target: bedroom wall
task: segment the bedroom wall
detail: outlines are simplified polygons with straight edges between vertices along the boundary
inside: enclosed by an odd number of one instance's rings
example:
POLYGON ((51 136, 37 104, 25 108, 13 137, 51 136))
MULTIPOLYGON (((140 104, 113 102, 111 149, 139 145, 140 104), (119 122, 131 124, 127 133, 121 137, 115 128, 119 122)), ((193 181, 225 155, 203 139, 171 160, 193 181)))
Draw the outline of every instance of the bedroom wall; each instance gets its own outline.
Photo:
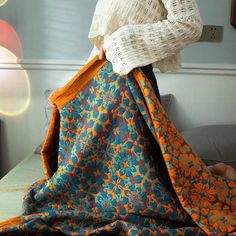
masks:
MULTIPOLYGON (((79 69, 84 63, 90 51, 91 47, 87 39, 87 34, 91 15, 95 4, 95 0, 80 1, 80 8, 75 8, 73 4, 78 4, 78 0, 70 0, 70 4, 65 5, 63 1, 53 1, 42 0, 42 5, 37 5, 39 1, 33 0, 11 0, 8 5, 0 8, 0 18, 5 19, 17 29, 21 38, 24 49, 24 67, 27 71, 30 79, 32 95, 29 108, 22 114, 11 117, 0 114, 0 118, 2 122, 0 134, 0 177, 6 173, 24 158, 31 153, 37 145, 41 143, 45 136, 45 118, 44 109, 45 103, 44 90, 64 85, 79 69), (20 10, 21 14, 10 4, 14 3, 20 10), (71 10, 70 15, 64 13, 71 10), (78 25, 82 26, 78 32, 78 25), (62 9, 67 6, 67 11, 62 9)), ((230 0, 207 0, 198 0, 200 10, 205 24, 213 24, 224 25, 224 38, 222 43, 210 43, 196 42, 183 51, 183 68, 180 72, 161 74, 156 71, 158 83, 162 94, 170 93, 174 94, 170 115, 179 130, 183 130, 202 125, 213 124, 236 124, 236 39, 236 31, 229 23, 230 0)), ((16 70, 15 66, 0 63, 0 72, 8 70, 16 70)))

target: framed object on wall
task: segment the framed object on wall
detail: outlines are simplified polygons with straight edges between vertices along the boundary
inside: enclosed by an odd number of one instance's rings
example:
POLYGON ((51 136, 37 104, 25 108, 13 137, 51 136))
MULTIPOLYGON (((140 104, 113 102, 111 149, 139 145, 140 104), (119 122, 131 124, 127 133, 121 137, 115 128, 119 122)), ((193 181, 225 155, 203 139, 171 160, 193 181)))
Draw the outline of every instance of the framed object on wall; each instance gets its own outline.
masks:
POLYGON ((231 7, 231 23, 236 29, 236 0, 232 0, 231 7))

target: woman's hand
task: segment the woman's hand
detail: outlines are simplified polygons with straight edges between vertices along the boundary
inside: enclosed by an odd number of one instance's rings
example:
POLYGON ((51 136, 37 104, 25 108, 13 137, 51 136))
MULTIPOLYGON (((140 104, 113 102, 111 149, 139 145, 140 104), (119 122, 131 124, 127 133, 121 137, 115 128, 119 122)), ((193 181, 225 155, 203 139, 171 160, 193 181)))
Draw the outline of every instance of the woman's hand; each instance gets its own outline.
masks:
POLYGON ((225 163, 217 163, 217 164, 210 166, 208 166, 209 171, 213 174, 233 180, 235 181, 236 179, 236 172, 232 166, 224 164, 225 163))
POLYGON ((105 60, 106 58, 106 51, 103 45, 100 47, 99 54, 99 59, 101 60, 105 60))

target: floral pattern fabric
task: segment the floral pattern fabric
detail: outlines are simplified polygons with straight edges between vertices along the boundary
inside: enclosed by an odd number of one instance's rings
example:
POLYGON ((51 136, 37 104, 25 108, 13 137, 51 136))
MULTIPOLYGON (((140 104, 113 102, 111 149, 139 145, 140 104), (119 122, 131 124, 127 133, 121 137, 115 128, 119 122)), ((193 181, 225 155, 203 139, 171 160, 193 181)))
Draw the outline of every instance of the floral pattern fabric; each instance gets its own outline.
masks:
POLYGON ((180 135, 159 102, 149 82, 138 68, 125 76, 120 76, 113 72, 111 63, 105 62, 97 67, 95 58, 86 68, 73 79, 73 83, 67 85, 56 93, 52 99, 55 105, 48 135, 44 147, 46 154, 42 153, 43 163, 45 171, 45 179, 38 181, 29 187, 23 201, 24 214, 19 217, 21 223, 14 225, 0 224, 0 235, 8 235, 26 234, 33 235, 158 235, 225 235, 236 231, 236 182, 224 178, 212 175, 204 164, 180 135))

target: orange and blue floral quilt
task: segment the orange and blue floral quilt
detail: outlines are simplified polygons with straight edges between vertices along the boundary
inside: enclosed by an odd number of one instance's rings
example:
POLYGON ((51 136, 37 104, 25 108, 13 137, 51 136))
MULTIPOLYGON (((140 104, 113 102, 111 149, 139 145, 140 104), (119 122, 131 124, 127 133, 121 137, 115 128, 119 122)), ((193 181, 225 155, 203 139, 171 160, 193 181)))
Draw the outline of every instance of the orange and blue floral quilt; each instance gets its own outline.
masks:
POLYGON ((96 57, 91 61, 67 84, 52 95, 51 100, 54 106, 52 119, 42 152, 42 163, 45 173, 45 178, 29 186, 23 200, 23 214, 7 221, 0 223, 0 235, 127 235, 131 236, 142 235, 195 235, 199 236, 208 235, 233 235, 236 230, 236 182, 211 174, 208 169, 182 137, 176 129, 156 97, 151 85, 140 69, 135 69, 126 76, 121 76, 113 72, 111 62, 100 60, 96 57))

